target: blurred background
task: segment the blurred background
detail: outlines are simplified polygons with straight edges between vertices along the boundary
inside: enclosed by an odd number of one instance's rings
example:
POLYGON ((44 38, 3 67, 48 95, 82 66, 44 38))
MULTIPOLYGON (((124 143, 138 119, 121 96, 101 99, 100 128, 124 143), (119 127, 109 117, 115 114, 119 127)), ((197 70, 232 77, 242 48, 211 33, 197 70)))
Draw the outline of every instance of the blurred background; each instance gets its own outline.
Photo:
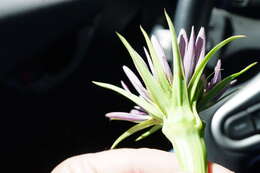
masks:
MULTIPOLYGON (((165 42, 165 50, 169 53, 167 29, 163 13, 164 7, 174 20, 177 32, 182 28, 190 29, 193 24, 197 32, 201 25, 206 28, 208 46, 208 50, 218 42, 229 36, 237 34, 246 34, 249 38, 236 41, 221 50, 209 64, 206 70, 212 70, 216 62, 216 58, 221 58, 223 62, 223 77, 235 72, 255 61, 259 61, 260 53, 259 35, 260 21, 260 1, 240 0, 184 0, 180 1, 172 0, 69 0, 0 0, 0 110, 1 120, 0 130, 1 136, 0 152, 4 162, 3 166, 8 168, 8 172, 17 172, 46 173, 51 171, 56 165, 66 158, 79 154, 109 149, 114 140, 133 124, 125 122, 110 121, 104 117, 105 112, 130 110, 133 104, 117 94, 93 85, 91 81, 101 81, 119 85, 121 78, 127 81, 121 66, 126 65, 133 69, 133 65, 128 54, 117 37, 115 31, 122 33, 142 56, 144 41, 138 26, 142 26, 150 33, 157 34, 160 39, 165 42)), ((149 147, 167 150, 171 149, 170 144, 159 131, 151 137, 136 143, 132 137, 122 142, 118 147, 149 147)), ((260 71, 258 65, 239 78, 237 86, 250 79, 260 71)), ((209 155, 210 160, 221 162, 223 158, 209 155)), ((228 162, 225 166, 233 168, 228 162)))

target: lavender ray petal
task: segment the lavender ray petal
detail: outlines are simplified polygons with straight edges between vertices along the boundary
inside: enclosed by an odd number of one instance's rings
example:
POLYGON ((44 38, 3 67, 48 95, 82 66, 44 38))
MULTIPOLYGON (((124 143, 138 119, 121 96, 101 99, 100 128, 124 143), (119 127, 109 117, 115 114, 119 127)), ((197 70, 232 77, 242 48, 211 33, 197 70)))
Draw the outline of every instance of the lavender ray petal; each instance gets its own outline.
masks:
POLYGON ((205 56, 205 51, 206 39, 204 26, 203 28, 202 26, 197 36, 195 44, 195 54, 196 62, 196 66, 198 66, 205 56))
POLYGON ((121 84, 123 88, 124 89, 129 92, 131 93, 131 92, 128 87, 124 82, 124 81, 121 80, 121 84))
POLYGON ((138 78, 127 66, 123 66, 123 69, 125 73, 136 90, 140 95, 142 97, 148 100, 150 100, 148 94, 146 90, 143 86, 139 79, 138 78))
POLYGON ((132 114, 143 115, 148 115, 146 112, 135 109, 133 109, 128 113, 132 114))
POLYGON ((144 50, 148 63, 149 67, 153 75, 155 75, 153 64, 149 54, 146 48, 144 46, 144 50))
POLYGON ((115 119, 128 121, 135 122, 139 122, 147 120, 151 117, 147 115, 148 116, 142 115, 134 114, 123 112, 109 112, 111 113, 107 113, 105 116, 111 119, 115 119))
POLYGON ((213 77, 211 81, 213 87, 214 86, 220 81, 221 81, 221 60, 219 59, 216 66, 215 67, 214 72, 215 72, 213 77))
POLYGON ((152 43, 154 47, 160 62, 161 62, 162 65, 165 73, 169 81, 172 81, 172 72, 170 68, 169 64, 167 60, 167 57, 166 57, 163 49, 161 45, 155 36, 152 36, 151 39, 152 43))
POLYGON ((146 112, 142 107, 138 106, 134 106, 134 109, 136 109, 143 112, 146 112))
POLYGON ((195 53, 195 48, 194 50, 195 44, 194 38, 195 40, 194 31, 194 27, 192 27, 191 33, 188 45, 187 52, 185 54, 183 62, 184 64, 184 66, 185 76, 188 83, 192 75, 194 69, 195 61, 194 57, 195 53))
POLYGON ((184 58, 185 54, 185 53, 187 50, 188 40, 186 32, 184 29, 181 29, 178 36, 178 41, 180 52, 182 58, 184 58))

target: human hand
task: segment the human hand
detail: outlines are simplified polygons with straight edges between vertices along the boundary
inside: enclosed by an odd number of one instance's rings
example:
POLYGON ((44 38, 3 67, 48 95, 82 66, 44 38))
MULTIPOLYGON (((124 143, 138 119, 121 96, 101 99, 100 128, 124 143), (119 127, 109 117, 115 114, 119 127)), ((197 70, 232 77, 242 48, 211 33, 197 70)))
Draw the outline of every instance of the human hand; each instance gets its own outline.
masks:
MULTIPOLYGON (((96 153, 86 154, 73 157, 66 160, 57 166, 51 173, 183 173, 178 166, 176 157, 174 153, 167 152, 154 149, 117 149, 96 153)), ((209 173, 234 173, 219 165, 215 164, 209 164, 209 173)))

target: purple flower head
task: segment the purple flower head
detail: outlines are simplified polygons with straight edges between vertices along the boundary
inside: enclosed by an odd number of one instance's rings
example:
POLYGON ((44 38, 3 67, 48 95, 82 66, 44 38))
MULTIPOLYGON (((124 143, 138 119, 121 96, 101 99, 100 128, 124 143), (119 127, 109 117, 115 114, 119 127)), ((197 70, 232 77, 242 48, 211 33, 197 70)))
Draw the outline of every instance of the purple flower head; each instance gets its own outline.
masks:
MULTIPOLYGON (((189 41, 186 32, 184 29, 181 29, 178 38, 178 43, 181 57, 183 61, 183 68, 187 83, 189 82, 196 68, 199 64, 205 57, 205 46, 206 42, 205 31, 203 27, 199 30, 197 37, 195 39, 194 27, 192 27, 190 36, 189 41)), ((145 109, 139 106, 138 109, 136 107, 129 112, 115 112, 107 113, 105 116, 113 120, 124 120, 134 122, 138 122, 145 121, 152 117, 145 109)), ((155 36, 151 36, 151 43, 154 49, 160 63, 165 78, 171 86, 173 82, 173 73, 168 62, 163 49, 160 43, 155 36)), ((126 66, 123 66, 123 70, 128 78, 133 87, 136 91, 139 97, 150 103, 154 102, 153 101, 153 96, 149 95, 149 90, 143 85, 141 81, 135 73, 130 69, 126 66)), ((210 82, 207 82, 207 79, 203 73, 201 80, 205 84, 202 91, 206 92, 212 88, 219 82, 221 81, 221 61, 219 60, 215 68, 214 75, 210 82)), ((155 66, 150 54, 144 46, 144 50, 149 68, 153 78, 158 80, 158 72, 155 71, 155 66)), ((121 85, 126 92, 133 94, 123 80, 121 81, 121 85)))
POLYGON ((133 122, 137 124, 121 135, 115 142, 112 147, 113 148, 122 140, 132 134, 146 128, 153 127, 140 137, 142 138, 165 126, 168 122, 183 120, 183 121, 195 119, 195 126, 202 129, 202 123, 198 115, 198 110, 203 110, 200 105, 209 105, 214 100, 220 97, 225 89, 230 85, 234 79, 257 63, 254 63, 237 73, 222 79, 221 74, 221 60, 218 61, 212 75, 206 76, 203 72, 208 62, 219 49, 234 40, 245 36, 233 36, 223 41, 218 44, 206 54, 205 49, 206 42, 205 31, 203 26, 196 35, 193 26, 189 38, 186 32, 182 28, 177 38, 172 22, 166 12, 165 13, 167 22, 170 30, 172 42, 173 63, 171 66, 168 62, 164 51, 156 36, 149 37, 142 27, 140 27, 145 39, 147 46, 144 50, 146 58, 142 58, 132 47, 123 36, 117 33, 120 39, 126 48, 131 57, 137 71, 133 71, 126 66, 123 66, 123 70, 132 86, 131 88, 125 81, 121 81, 122 88, 110 84, 99 82, 94 82, 95 84, 112 90, 128 98, 137 105, 133 109, 128 112, 109 112, 105 116, 113 120, 123 120, 133 122), (132 92, 133 87, 136 91, 132 92))

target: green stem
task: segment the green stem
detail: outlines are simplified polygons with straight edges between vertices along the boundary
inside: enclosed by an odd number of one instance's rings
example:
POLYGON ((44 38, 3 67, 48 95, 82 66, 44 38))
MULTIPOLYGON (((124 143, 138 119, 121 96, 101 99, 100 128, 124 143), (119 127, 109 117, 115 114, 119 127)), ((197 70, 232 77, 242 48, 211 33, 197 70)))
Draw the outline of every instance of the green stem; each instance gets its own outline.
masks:
MULTIPOLYGON (((184 172, 189 173, 207 173, 208 171, 207 165, 206 148, 202 132, 203 132, 203 127, 196 126, 195 119, 188 119, 190 120, 183 118, 179 119, 178 123, 172 121, 171 122, 169 118, 164 121, 164 124, 162 130, 165 136, 169 139, 172 144, 175 151, 181 168, 184 172), (188 122, 191 121, 193 122, 188 122)), ((181 116, 183 115, 179 115, 177 116, 181 116)))

